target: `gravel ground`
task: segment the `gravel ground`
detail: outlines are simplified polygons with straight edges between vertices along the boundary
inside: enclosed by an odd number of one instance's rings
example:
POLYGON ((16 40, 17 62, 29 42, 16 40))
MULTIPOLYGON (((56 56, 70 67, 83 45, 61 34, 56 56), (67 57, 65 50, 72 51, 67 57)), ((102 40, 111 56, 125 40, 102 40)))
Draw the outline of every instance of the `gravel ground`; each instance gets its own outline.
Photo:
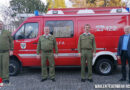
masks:
MULTIPOLYGON (((22 72, 17 76, 14 76, 10 77, 10 84, 0 88, 0 90, 130 90, 130 89, 126 88, 120 89, 122 88, 117 89, 111 88, 113 89, 107 89, 109 88, 103 89, 95 88, 95 85, 100 84, 119 84, 124 85, 128 84, 128 81, 124 82, 119 82, 119 80, 121 77, 121 66, 118 66, 117 69, 111 75, 107 76, 103 76, 93 73, 93 78, 94 82, 93 83, 87 82, 89 81, 83 82, 81 82, 80 79, 81 79, 80 74, 80 67, 56 67, 56 82, 52 82, 51 80, 48 80, 44 82, 40 82, 41 78, 41 73, 40 68, 24 68, 22 72)), ((128 68, 127 71, 128 73, 128 68)))

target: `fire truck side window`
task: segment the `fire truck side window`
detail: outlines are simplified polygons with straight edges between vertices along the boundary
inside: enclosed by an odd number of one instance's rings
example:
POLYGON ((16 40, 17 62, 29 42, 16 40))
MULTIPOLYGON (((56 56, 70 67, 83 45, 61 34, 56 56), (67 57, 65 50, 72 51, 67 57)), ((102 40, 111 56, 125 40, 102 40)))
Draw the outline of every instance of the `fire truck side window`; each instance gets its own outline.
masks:
POLYGON ((36 38, 38 33, 38 23, 27 23, 23 25, 16 33, 14 37, 15 40, 23 39, 27 39, 36 38))
POLYGON ((73 21, 67 21, 63 20, 65 21, 47 21, 46 23, 46 27, 47 25, 50 29, 50 33, 56 37, 59 38, 69 37, 67 38, 72 37, 73 37, 74 31, 74 26, 73 21))
POLYGON ((14 40, 24 39, 24 24, 16 33, 14 37, 14 40))
POLYGON ((25 25, 25 39, 27 39, 36 38, 38 33, 38 23, 28 23, 26 24, 25 25))

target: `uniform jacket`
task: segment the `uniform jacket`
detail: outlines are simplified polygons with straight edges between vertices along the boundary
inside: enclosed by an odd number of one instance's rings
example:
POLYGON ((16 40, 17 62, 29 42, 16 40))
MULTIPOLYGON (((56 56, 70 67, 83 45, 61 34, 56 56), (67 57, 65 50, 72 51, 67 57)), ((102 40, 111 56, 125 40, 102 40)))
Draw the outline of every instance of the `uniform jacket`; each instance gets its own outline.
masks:
POLYGON ((0 35, 0 50, 13 50, 14 46, 13 43, 13 39, 10 32, 6 30, 2 30, 1 34, 0 35))
POLYGON ((87 35, 83 34, 81 35, 80 36, 78 42, 78 50, 80 54, 81 52, 81 50, 84 49, 89 49, 94 50, 92 51, 96 53, 96 47, 95 38, 93 34, 89 34, 87 35))
POLYGON ((56 53, 58 53, 58 49, 55 37, 51 35, 50 34, 48 38, 46 38, 43 34, 39 39, 37 49, 37 54, 39 54, 41 50, 44 51, 49 51, 55 49, 56 53))

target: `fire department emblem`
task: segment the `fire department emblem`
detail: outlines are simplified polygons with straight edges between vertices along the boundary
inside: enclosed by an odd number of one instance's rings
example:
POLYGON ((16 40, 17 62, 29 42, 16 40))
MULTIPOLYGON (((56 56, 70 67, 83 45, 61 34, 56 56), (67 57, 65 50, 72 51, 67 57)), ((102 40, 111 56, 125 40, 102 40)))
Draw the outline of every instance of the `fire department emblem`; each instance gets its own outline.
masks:
POLYGON ((26 47, 26 43, 21 43, 21 49, 25 49, 26 47))

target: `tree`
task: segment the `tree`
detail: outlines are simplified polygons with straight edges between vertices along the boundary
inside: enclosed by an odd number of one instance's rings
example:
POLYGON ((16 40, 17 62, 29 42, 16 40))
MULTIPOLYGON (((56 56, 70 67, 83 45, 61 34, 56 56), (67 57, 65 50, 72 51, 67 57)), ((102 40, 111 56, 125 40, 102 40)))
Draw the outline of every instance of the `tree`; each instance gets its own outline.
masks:
POLYGON ((125 5, 124 1, 123 3, 122 0, 69 0, 73 3, 73 7, 76 8, 83 8, 96 7, 122 7, 120 6, 124 7, 125 5))
POLYGON ((37 10, 41 12, 46 12, 48 7, 48 5, 46 5, 42 2, 39 0, 11 0, 10 3, 10 8, 12 8, 12 10, 13 10, 17 13, 33 13, 35 9, 36 10, 37 10))
POLYGON ((12 16, 14 13, 12 9, 6 6, 2 5, 0 7, 0 11, 3 23, 4 23, 4 29, 13 31, 17 26, 18 28, 18 23, 15 23, 19 21, 18 20, 16 17, 12 17, 12 16))
POLYGON ((49 4, 48 8, 66 8, 65 1, 66 0, 47 0, 47 1, 49 4))
POLYGON ((20 14, 22 13, 26 14, 27 13, 34 13, 35 10, 37 10, 41 13, 46 13, 48 9, 48 4, 46 5, 42 2, 40 1, 42 0, 11 0, 10 2, 10 6, 5 8, 2 7, 0 12, 2 12, 2 16, 4 23, 5 24, 10 26, 10 23, 13 27, 14 26, 17 28, 25 19, 26 18, 22 18, 15 16, 20 13, 20 14))

